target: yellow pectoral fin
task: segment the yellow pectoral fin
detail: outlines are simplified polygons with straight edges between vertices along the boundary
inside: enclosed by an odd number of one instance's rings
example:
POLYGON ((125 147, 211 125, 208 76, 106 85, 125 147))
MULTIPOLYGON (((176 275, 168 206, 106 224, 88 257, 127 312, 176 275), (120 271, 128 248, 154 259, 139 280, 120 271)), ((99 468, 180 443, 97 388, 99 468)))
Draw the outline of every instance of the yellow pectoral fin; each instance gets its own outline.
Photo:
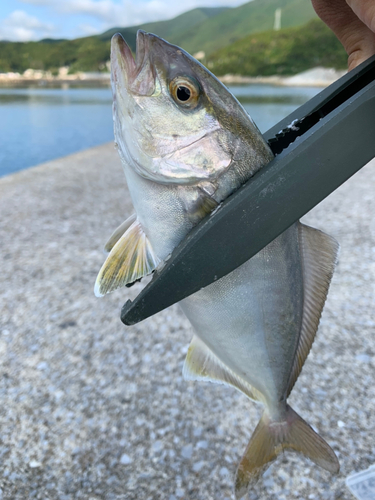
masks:
POLYGON ((148 239, 144 232, 140 223, 136 220, 118 240, 110 252, 100 271, 96 280, 94 291, 96 296, 102 296, 152 273, 160 262, 160 259, 156 256, 148 239))
POLYGON ((121 237, 129 228, 135 221, 136 219, 136 214, 133 214, 127 219, 114 231, 105 245, 105 250, 109 253, 121 237))

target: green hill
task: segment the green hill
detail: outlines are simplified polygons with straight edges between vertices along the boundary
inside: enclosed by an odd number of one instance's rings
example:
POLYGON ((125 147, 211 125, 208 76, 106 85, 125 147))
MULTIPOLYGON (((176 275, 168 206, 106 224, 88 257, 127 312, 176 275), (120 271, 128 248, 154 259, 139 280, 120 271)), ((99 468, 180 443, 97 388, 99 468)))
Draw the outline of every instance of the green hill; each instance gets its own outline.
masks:
POLYGON ((46 70, 54 72, 60 67, 65 66, 70 66, 70 72, 83 71, 100 71, 106 68, 105 63, 109 59, 110 41, 103 41, 96 37, 87 37, 82 39, 57 41, 45 40, 38 42, 0 42, 0 72, 16 72, 23 73, 27 68, 46 70))
POLYGON ((47 39, 36 42, 0 42, 0 72, 7 72, 11 71, 23 73, 27 68, 55 71, 60 67, 69 66, 72 73, 78 71, 97 71, 106 70, 105 62, 109 60, 110 48, 110 40, 114 33, 121 32, 131 48, 135 52, 136 31, 140 29, 157 34, 164 38, 169 39, 178 33, 186 30, 228 10, 225 6, 218 8, 197 8, 182 14, 170 20, 144 24, 126 28, 114 28, 100 35, 81 38, 73 40, 59 40, 47 39))
POLYGON ((120 32, 123 36, 133 51, 135 51, 135 47, 136 33, 139 28, 147 32, 156 34, 161 37, 169 41, 178 38, 180 33, 182 33, 208 20, 209 19, 229 10, 229 7, 220 7, 218 8, 197 8, 182 14, 170 20, 164 21, 154 22, 126 28, 116 27, 118 28, 113 28, 98 36, 102 40, 110 40, 115 33, 120 32))
POLYGON ((251 33, 265 31, 273 28, 276 9, 281 8, 281 24, 283 28, 294 26, 299 26, 316 17, 310 0, 254 0, 235 8, 199 8, 185 13, 171 20, 146 24, 127 28, 114 28, 99 36, 103 40, 107 40, 117 32, 121 33, 133 51, 135 50, 135 37, 138 29, 153 33, 183 48, 193 54, 199 51, 203 50, 207 55, 251 33))
POLYGON ((236 8, 233 8, 215 16, 194 27, 170 37, 169 41, 182 47, 192 54, 202 50, 208 55, 251 33, 260 32, 272 29, 274 25, 275 12, 276 8, 281 8, 281 28, 303 25, 310 20, 317 17, 312 7, 310 0, 254 0, 236 8))
POLYGON ((154 33, 182 47, 192 54, 202 50, 206 53, 205 63, 217 74, 229 73, 251 75, 292 74, 319 64, 326 66, 341 67, 345 66, 343 50, 332 33, 318 21, 308 25, 309 29, 297 27, 316 17, 309 0, 254 0, 235 8, 197 8, 180 15, 173 19, 124 28, 114 28, 102 34, 73 40, 60 40, 46 39, 39 42, 0 42, 0 72, 23 72, 29 68, 47 70, 56 73, 59 67, 69 66, 71 74, 80 71, 105 71, 110 51, 110 39, 114 33, 121 32, 131 48, 135 51, 135 39, 138 28, 154 33), (272 31, 276 9, 281 9, 281 31, 272 31))
POLYGON ((234 74, 250 76, 293 75, 316 66, 331 67, 338 69, 344 69, 347 65, 347 55, 342 46, 330 29, 321 20, 313 20, 301 27, 283 29, 279 31, 269 31, 250 35, 218 51, 210 56, 206 62, 208 68, 217 75, 234 74))

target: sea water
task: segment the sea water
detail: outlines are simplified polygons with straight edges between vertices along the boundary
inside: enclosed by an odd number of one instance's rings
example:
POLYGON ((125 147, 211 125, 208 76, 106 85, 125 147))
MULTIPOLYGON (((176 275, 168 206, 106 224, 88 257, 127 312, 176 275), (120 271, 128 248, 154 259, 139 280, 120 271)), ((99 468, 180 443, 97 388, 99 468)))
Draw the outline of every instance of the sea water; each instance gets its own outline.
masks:
MULTIPOLYGON (((65 88, 0 88, 0 177, 14 172, 63 156, 113 140, 112 97, 110 88, 65 88)), ((262 132, 264 132, 299 106, 315 95, 321 89, 306 87, 280 87, 268 85, 246 85, 229 87, 244 106, 262 132)))

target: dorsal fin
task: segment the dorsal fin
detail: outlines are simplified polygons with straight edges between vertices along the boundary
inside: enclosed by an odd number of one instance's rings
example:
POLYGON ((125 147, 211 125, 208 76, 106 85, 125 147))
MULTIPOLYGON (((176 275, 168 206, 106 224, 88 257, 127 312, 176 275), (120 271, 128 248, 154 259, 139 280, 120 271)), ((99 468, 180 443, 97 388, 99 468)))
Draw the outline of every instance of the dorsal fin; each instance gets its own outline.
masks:
POLYGON ((187 355, 184 363, 183 374, 185 380, 200 380, 213 382, 231 386, 236 388, 250 398, 257 401, 263 401, 264 399, 261 393, 251 386, 251 385, 236 374, 221 361, 215 355, 200 338, 194 335, 189 347, 187 355))
POLYGON ((127 219, 114 231, 105 245, 105 251, 110 252, 114 246, 121 237, 134 222, 135 222, 136 218, 136 214, 133 214, 127 219))
POLYGON ((144 232, 142 227, 137 219, 126 231, 117 242, 112 249, 102 267, 98 275, 95 285, 94 291, 96 296, 102 296, 152 273, 160 262, 160 260, 155 254, 147 237, 144 232))
POLYGON ((300 223, 299 226, 299 241, 302 260, 302 265, 304 285, 304 297, 303 312, 301 332, 287 394, 289 395, 299 375, 303 365, 310 350, 315 337, 333 273, 337 260, 339 246, 336 240, 330 236, 318 230, 300 223))

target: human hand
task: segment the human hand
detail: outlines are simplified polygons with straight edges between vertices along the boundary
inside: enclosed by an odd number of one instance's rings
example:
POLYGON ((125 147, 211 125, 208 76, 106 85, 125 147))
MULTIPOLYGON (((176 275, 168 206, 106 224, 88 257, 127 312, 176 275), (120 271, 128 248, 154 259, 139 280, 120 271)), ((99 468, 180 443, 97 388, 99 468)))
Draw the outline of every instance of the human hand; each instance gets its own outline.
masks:
POLYGON ((332 30, 343 45, 348 55, 348 70, 353 69, 362 62, 375 53, 375 0, 312 0, 313 7, 318 15, 328 27, 332 30))

